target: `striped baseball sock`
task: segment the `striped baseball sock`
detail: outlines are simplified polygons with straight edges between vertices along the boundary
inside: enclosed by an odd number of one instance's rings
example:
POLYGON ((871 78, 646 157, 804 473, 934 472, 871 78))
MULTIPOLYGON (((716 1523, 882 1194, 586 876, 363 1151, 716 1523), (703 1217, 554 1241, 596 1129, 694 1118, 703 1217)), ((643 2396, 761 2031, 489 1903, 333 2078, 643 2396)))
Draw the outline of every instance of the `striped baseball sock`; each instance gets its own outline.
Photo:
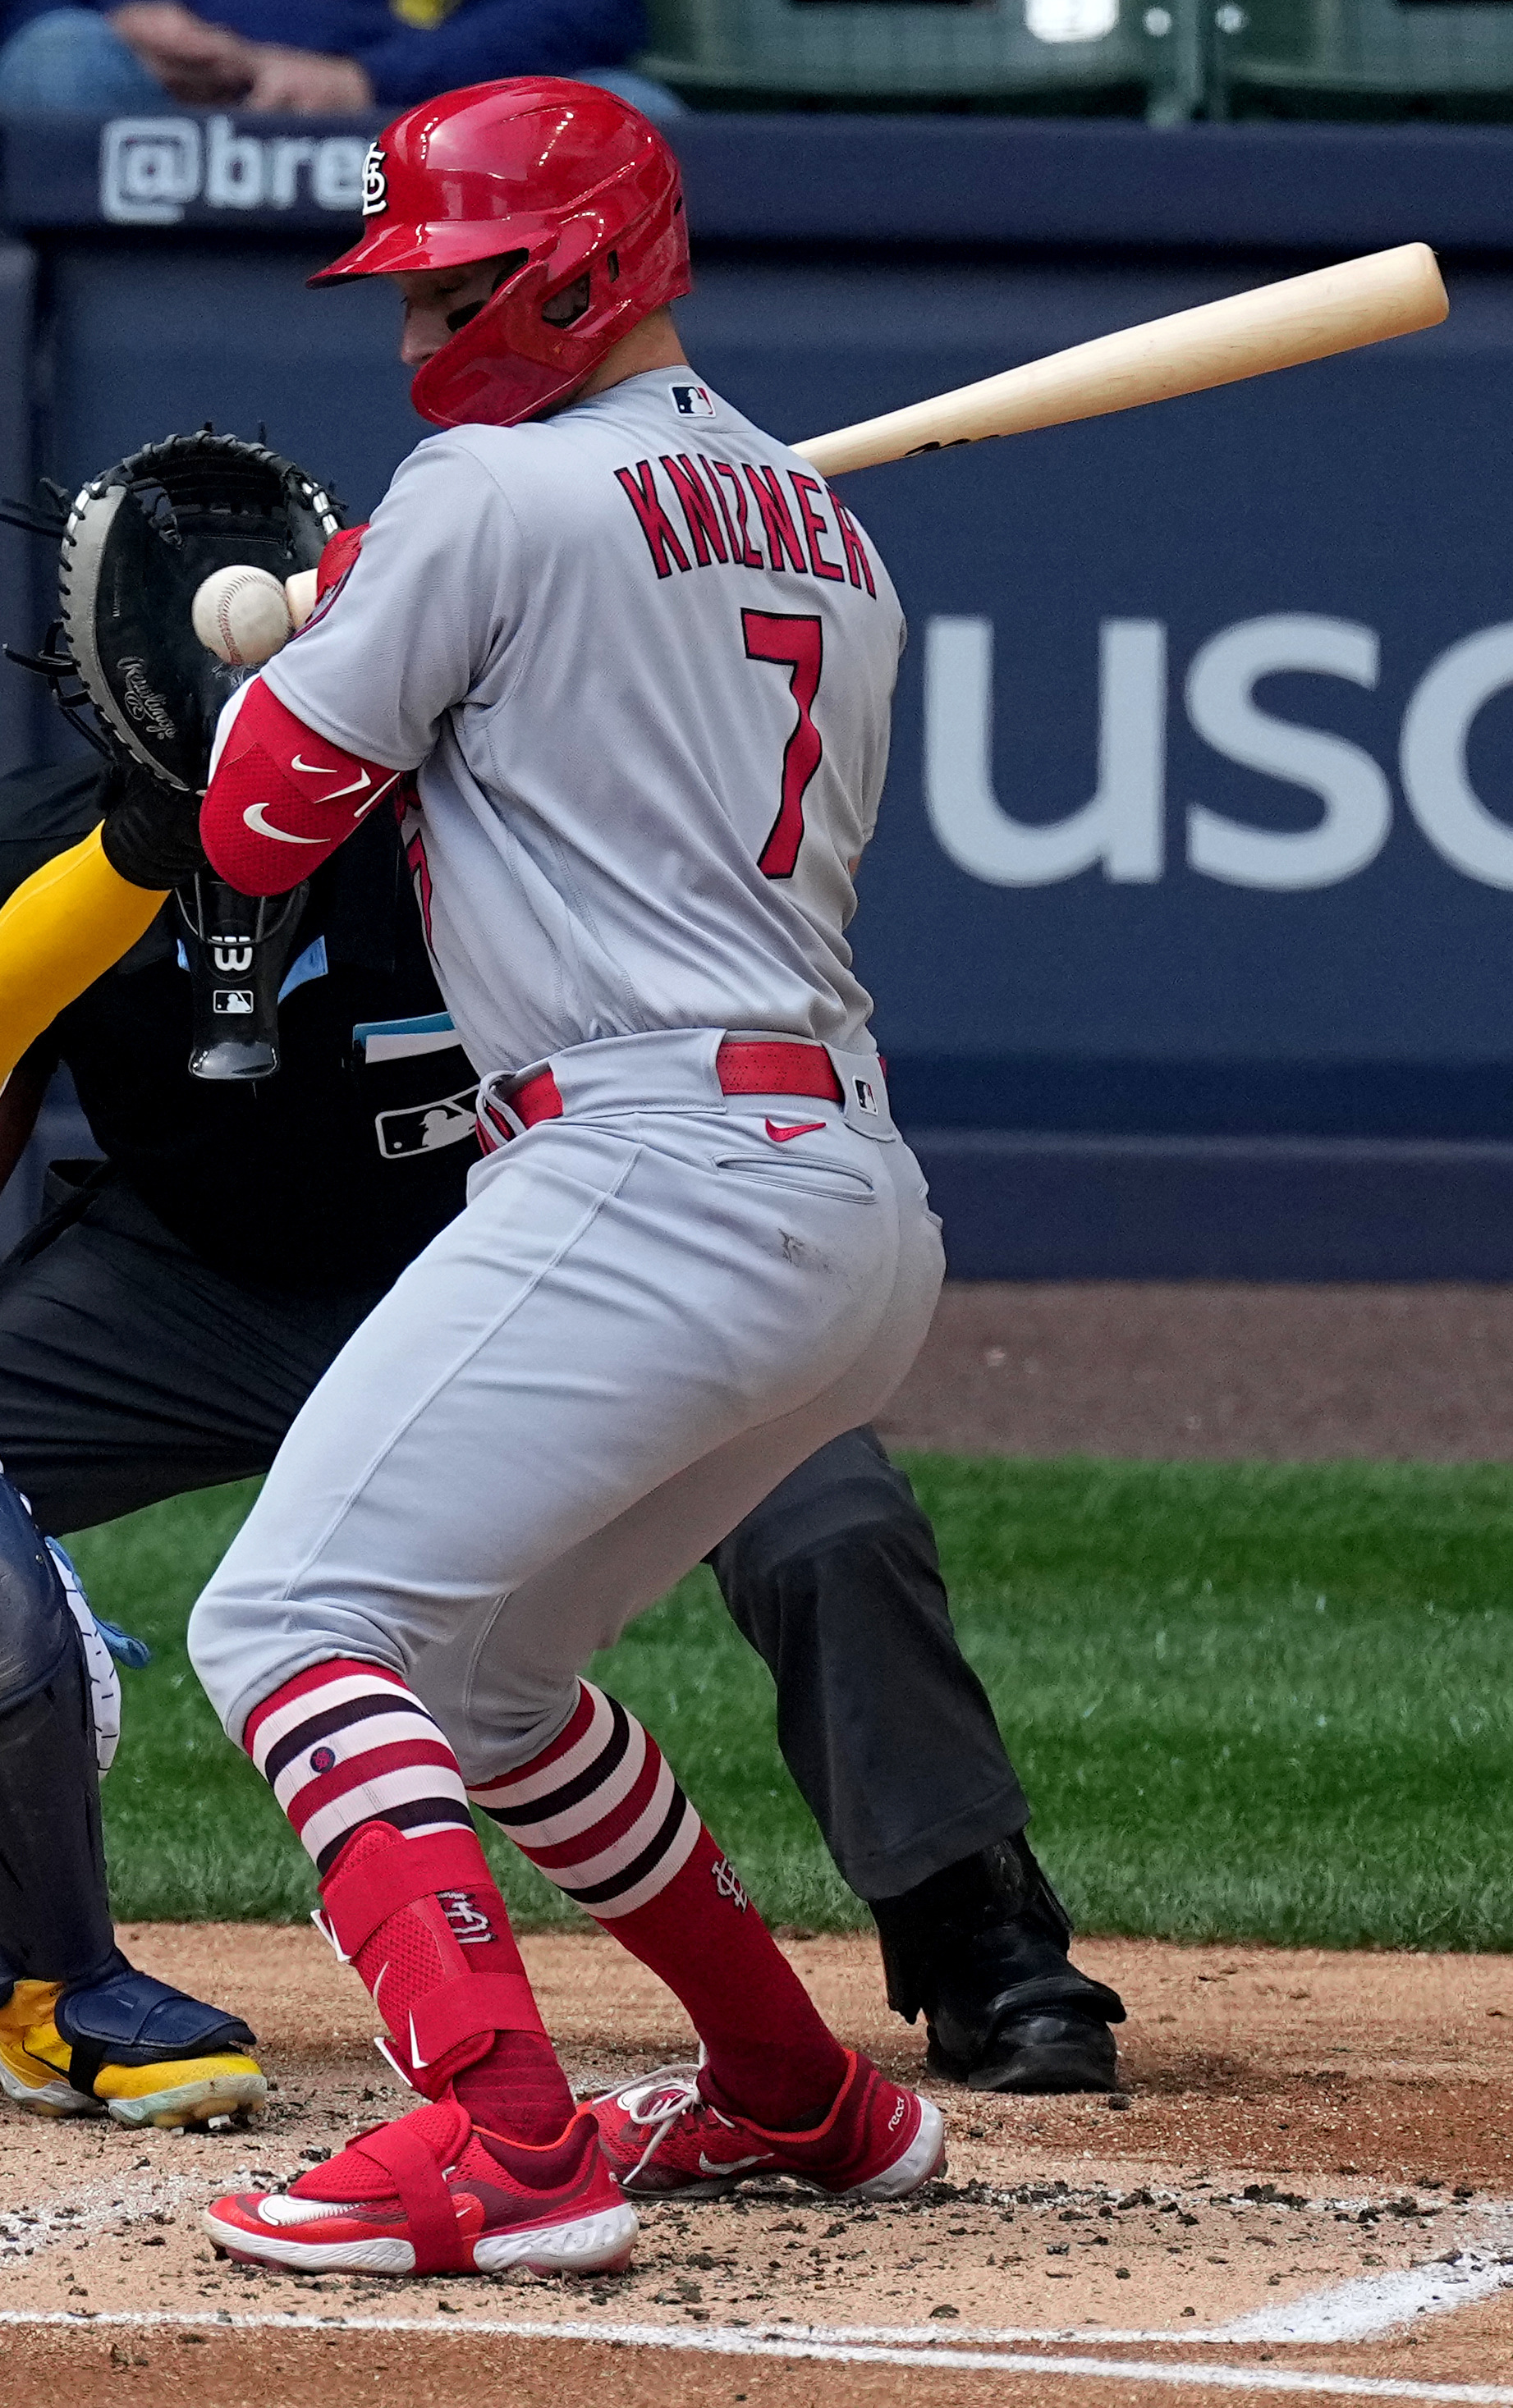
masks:
POLYGON ((296 1676, 267 1698, 249 1718, 243 1742, 316 1865, 324 1897, 323 1928, 341 1956, 353 1963, 389 2028, 383 2054, 411 2086, 434 2100, 450 2085, 475 2121, 532 2143, 555 2140, 574 2112, 571 2094, 546 2036, 500 1896, 483 1855, 456 1757, 434 1718, 396 1675, 374 1664, 333 1659, 296 1676))
POLYGON ((847 2059, 749 1900, 735 1872, 679 1786, 654 1741, 621 1704, 583 1682, 576 1708, 561 1734, 532 1761, 469 1793, 533 1863, 675 1991, 708 2052, 704 2085, 715 2100, 775 2129, 808 2129, 826 2115, 847 2073, 847 2059))

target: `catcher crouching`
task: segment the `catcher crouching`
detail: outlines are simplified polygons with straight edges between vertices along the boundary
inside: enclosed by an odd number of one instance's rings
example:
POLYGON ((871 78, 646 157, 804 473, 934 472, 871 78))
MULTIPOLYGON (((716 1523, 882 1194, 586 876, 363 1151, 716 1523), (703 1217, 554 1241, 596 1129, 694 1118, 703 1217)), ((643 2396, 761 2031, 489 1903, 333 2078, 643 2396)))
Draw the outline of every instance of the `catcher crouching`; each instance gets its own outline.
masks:
MULTIPOLYGON (((151 446, 90 481, 68 512, 60 545, 61 619, 45 662, 56 691, 105 759, 99 770, 46 772, 8 782, 0 838, 12 886, 43 867, 0 954, 0 1020, 9 1058, 80 979, 113 963, 132 935, 143 958, 174 942, 163 895, 180 885, 197 957, 215 887, 206 880, 195 824, 211 730, 238 677, 198 643, 183 605, 184 592, 232 557, 291 575, 316 563, 340 518, 310 479, 267 449, 208 433, 151 446)), ((14 1396, 0 1453, 15 1478, 0 1473, 0 2086, 17 2105, 47 2116, 106 2112, 123 2125, 180 2126, 257 2110, 267 2091, 247 2024, 132 1967, 116 1944, 106 1885, 96 1781, 113 1756, 120 1723, 116 1652, 131 1661, 135 1644, 94 1619, 64 1550, 41 1536, 25 1490, 35 1484, 42 1519, 51 1530, 125 1511, 101 1456, 90 1494, 90 1443, 75 1426, 79 1488, 59 1491, 54 1428, 68 1401, 36 1373, 30 1329, 45 1284, 30 1268, 83 1214, 73 1205, 52 1212, 0 1275, 8 1312, 7 1383, 14 1396)), ((0 1101, 0 1176, 7 1174, 26 1140, 47 1075, 48 1038, 13 1068, 0 1101)), ((110 1285, 90 1281, 75 1298, 102 1371, 111 1338, 110 1285)), ((116 1126, 151 1127, 151 1109, 108 1068, 95 1043, 95 1078, 117 1099, 116 1126)), ((94 1383, 79 1377, 75 1417, 94 1383)))

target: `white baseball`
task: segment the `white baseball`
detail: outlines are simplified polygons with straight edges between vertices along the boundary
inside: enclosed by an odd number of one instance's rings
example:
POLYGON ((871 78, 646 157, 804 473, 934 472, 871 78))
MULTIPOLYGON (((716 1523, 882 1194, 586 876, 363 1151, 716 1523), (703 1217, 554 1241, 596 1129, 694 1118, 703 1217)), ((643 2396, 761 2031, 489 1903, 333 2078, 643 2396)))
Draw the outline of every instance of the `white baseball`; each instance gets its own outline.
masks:
POLYGON ((191 607, 194 630, 203 644, 229 666, 255 667, 269 658, 290 638, 293 629, 284 586, 270 571, 252 566, 227 566, 213 572, 199 585, 191 607))
POLYGON ((314 567, 296 572, 283 582, 291 624, 296 632, 306 624, 315 608, 318 573, 314 567))

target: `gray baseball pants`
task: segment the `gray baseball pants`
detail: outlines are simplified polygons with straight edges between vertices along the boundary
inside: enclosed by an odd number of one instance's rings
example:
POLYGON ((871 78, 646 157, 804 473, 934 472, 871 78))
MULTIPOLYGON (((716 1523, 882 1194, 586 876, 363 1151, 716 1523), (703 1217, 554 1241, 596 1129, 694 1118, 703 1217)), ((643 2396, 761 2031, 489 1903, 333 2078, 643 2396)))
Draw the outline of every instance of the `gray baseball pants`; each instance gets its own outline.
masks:
POLYGON ((921 1173, 885 1115, 792 1096, 724 1096, 714 1068, 720 1031, 623 1039, 572 1049, 551 1064, 565 1108, 478 1167, 466 1211, 411 1265, 339 1354, 294 1423, 260 1498, 191 1618, 195 1667, 233 1738, 253 1707, 297 1672, 339 1655, 397 1670, 439 1719, 471 1784, 487 1781, 546 1746, 572 1711, 578 1670, 817 1448, 876 1413, 906 1371, 927 1331, 944 1266, 921 1173), (773 1131, 816 1124, 791 1140, 773 1131))

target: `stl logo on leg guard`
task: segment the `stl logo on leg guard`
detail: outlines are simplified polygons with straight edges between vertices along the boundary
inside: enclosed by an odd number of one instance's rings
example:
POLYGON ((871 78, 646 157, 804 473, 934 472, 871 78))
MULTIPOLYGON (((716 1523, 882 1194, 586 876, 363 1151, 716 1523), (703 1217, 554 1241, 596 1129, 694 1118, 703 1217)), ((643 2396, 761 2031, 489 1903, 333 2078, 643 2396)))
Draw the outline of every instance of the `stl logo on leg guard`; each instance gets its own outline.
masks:
POLYGON ((441 1890, 436 1893, 449 1927, 460 1944, 481 1944, 492 1942, 496 1937, 493 1924, 487 1913, 478 1905, 471 1893, 456 1890, 441 1890))
POLYGON ((721 1857, 711 1869, 712 1876, 721 1897, 732 1902, 742 1914, 745 1913, 749 1904, 749 1897, 737 1872, 727 1857, 721 1857))

